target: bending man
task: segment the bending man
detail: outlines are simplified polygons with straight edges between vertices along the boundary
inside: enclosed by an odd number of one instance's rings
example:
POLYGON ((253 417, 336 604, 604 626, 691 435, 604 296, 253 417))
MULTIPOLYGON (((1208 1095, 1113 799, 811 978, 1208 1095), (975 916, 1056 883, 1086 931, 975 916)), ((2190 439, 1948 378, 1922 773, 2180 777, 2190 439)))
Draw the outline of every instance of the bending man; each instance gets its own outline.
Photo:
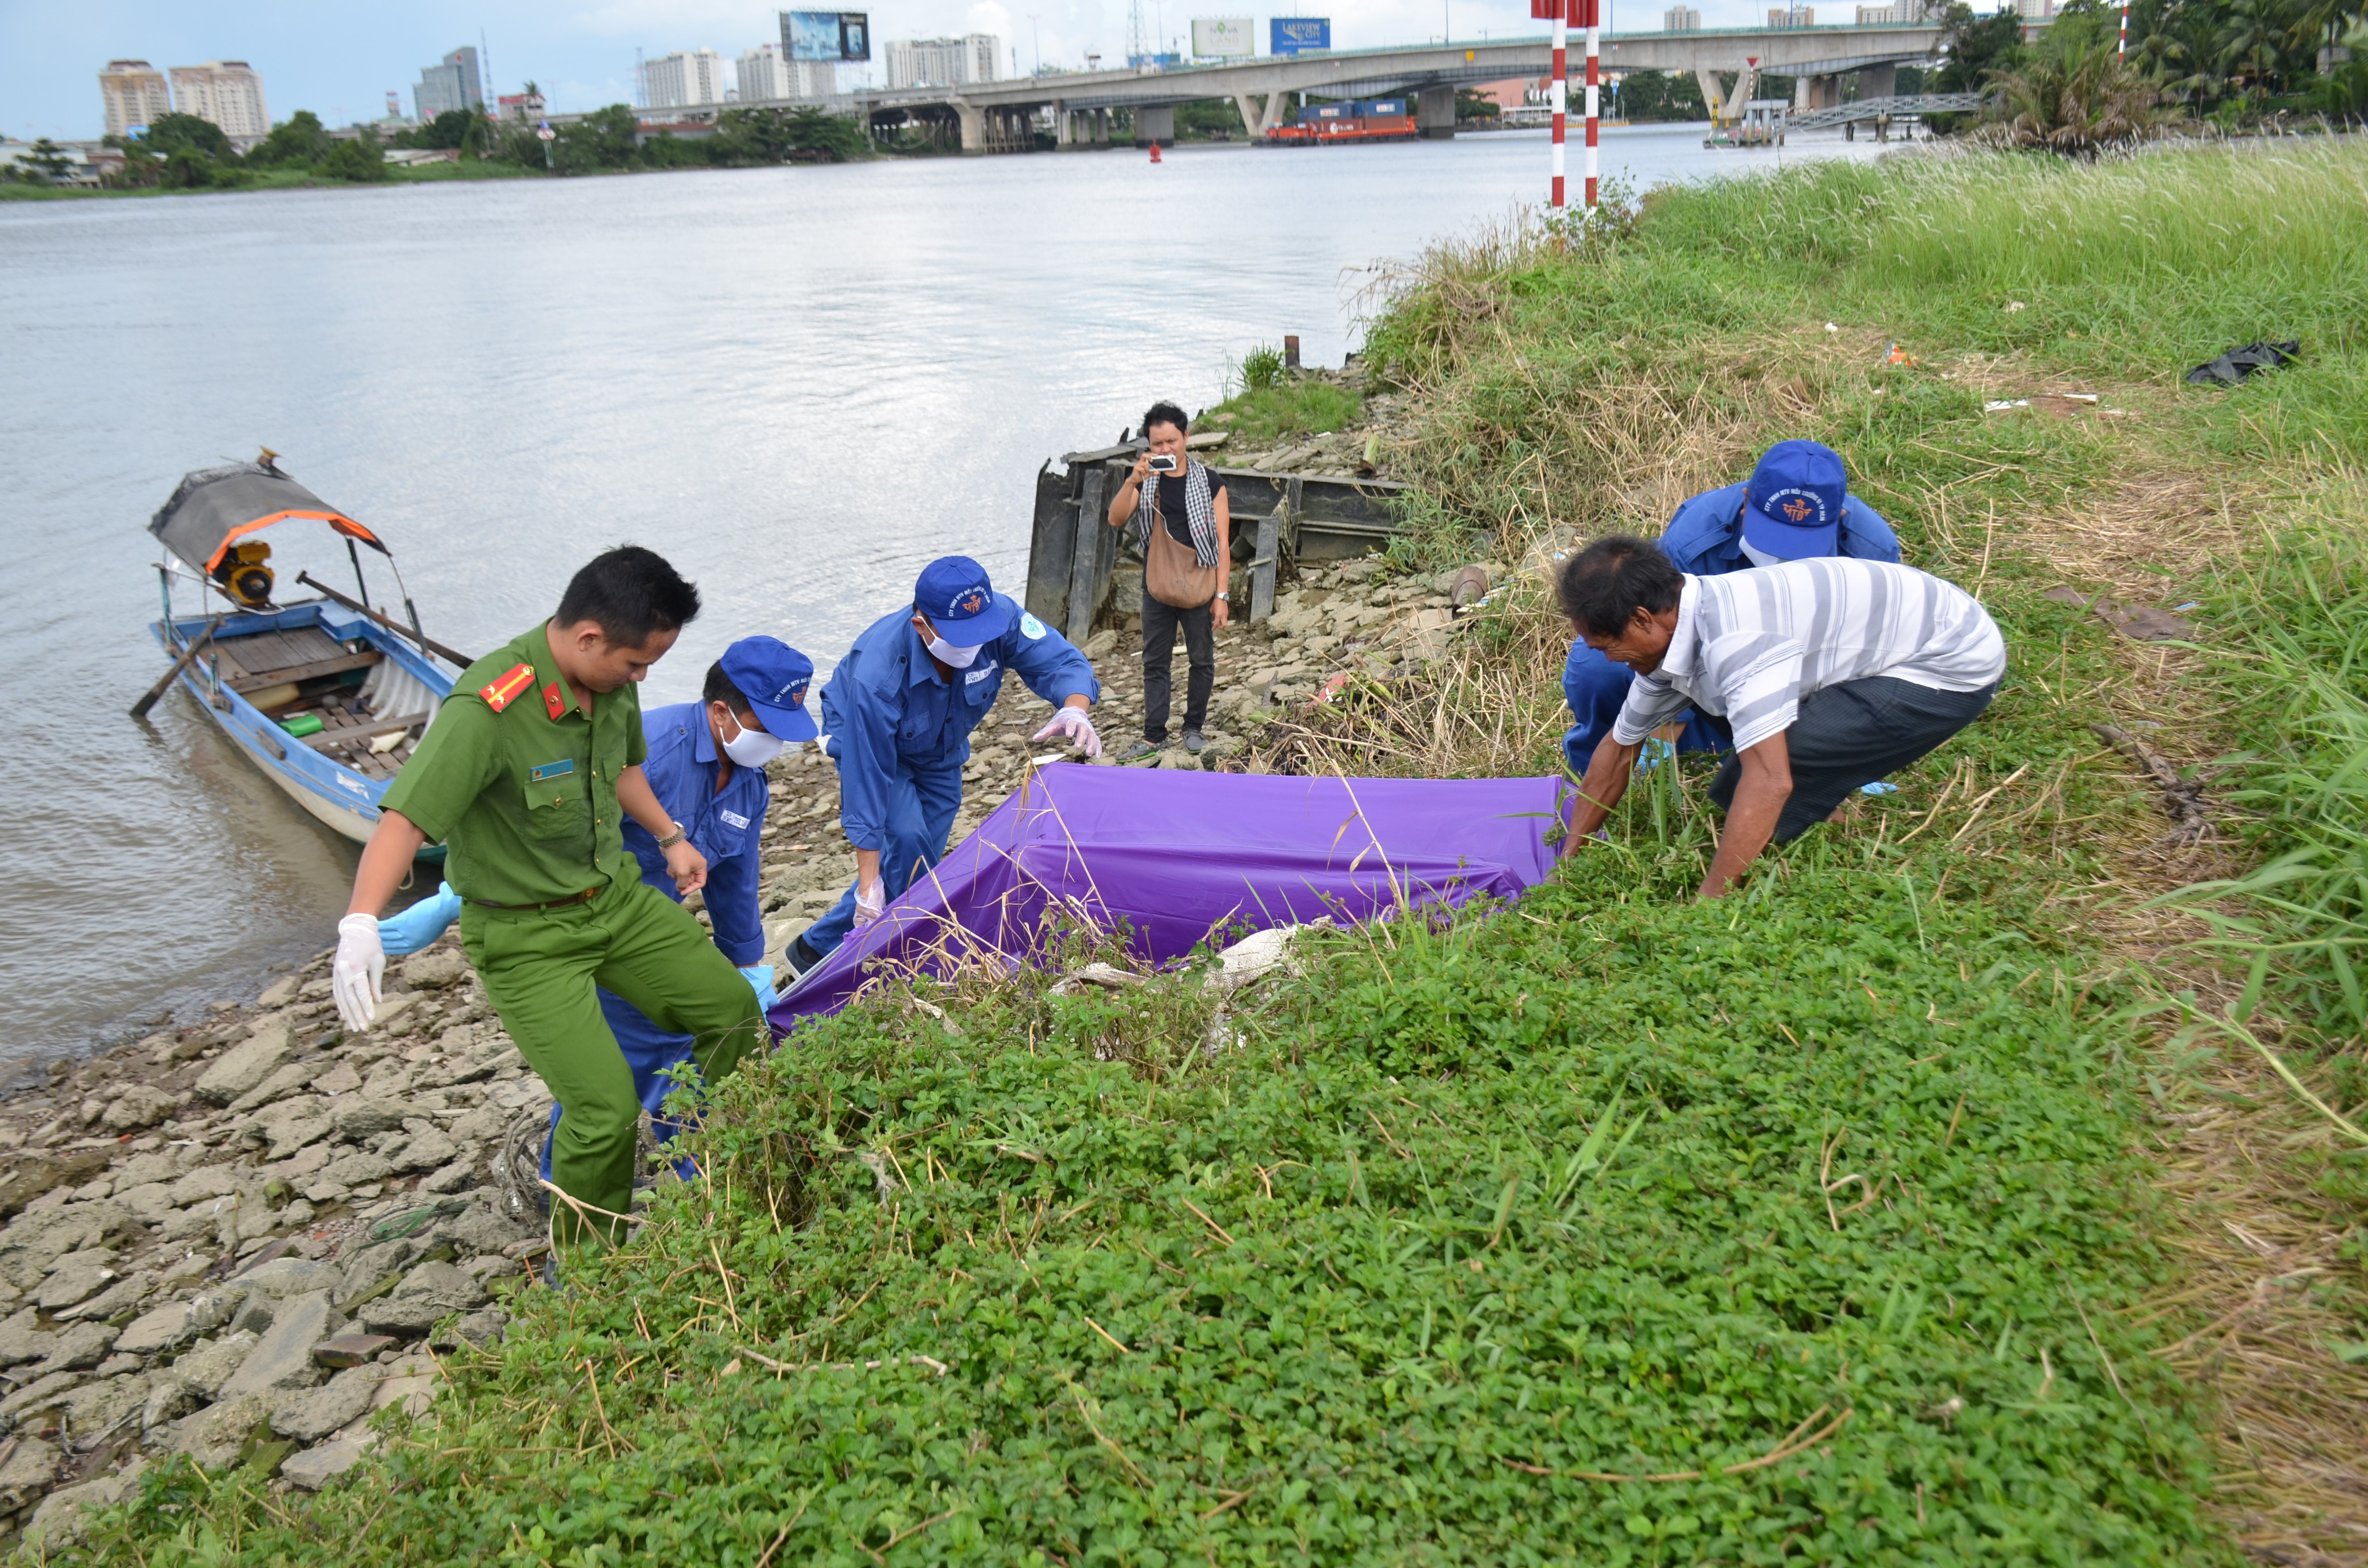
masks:
POLYGON ((1619 715, 1590 757, 1565 852, 1582 846, 1624 794, 1642 742, 1690 705, 1725 735, 1733 749, 1709 791, 1727 819, 1700 896, 1721 897, 1772 841, 1787 843, 1827 817, 1849 791, 1924 756, 1980 715, 1995 695, 2007 658, 2001 633, 1981 605, 1956 586, 1908 566, 1837 559, 1812 560, 1718 578, 1682 574, 1655 543, 1615 535, 1594 542, 1566 563, 1557 583, 1563 609, 1586 644, 1637 674, 1619 715))
POLYGON ((1064 637, 993 589, 984 568, 967 557, 934 561, 918 577, 912 605, 884 617, 860 634, 831 676, 822 698, 827 753, 839 766, 843 832, 857 852, 858 878, 837 903, 788 947, 787 965, 800 975, 837 948, 851 929, 867 924, 942 858, 962 798, 962 770, 970 755, 969 737, 994 704, 1008 669, 1057 710, 1033 742, 1063 736, 1089 757, 1102 749, 1087 711, 1099 688, 1085 656, 1064 637))
MULTIPOLYGON (((1830 449, 1815 441, 1789 440, 1773 445, 1761 456, 1748 482, 1698 494, 1680 505, 1662 536, 1659 546, 1679 571, 1700 578, 1799 560, 1834 556, 1898 563, 1899 542, 1883 517, 1848 489, 1843 460, 1830 449)), ((1579 640, 1572 642, 1562 680, 1574 722, 1563 741, 1566 764, 1573 776, 1583 771, 1597 744, 1609 733, 1634 678, 1634 673, 1579 640)), ((1675 745, 1680 753, 1724 749, 1724 733, 1697 715, 1680 714, 1675 745)))
POLYGON ((553 1145, 552 1181, 572 1203, 553 1204, 553 1237, 564 1245, 619 1238, 630 1210, 640 1108, 632 1071, 598 1003, 600 987, 626 999, 657 1028, 689 1037, 701 1081, 712 1085, 768 1038, 753 989, 688 911, 647 884, 621 836, 626 817, 642 825, 680 894, 704 885, 708 863, 657 799, 641 767, 647 754, 636 687, 700 608, 697 590, 654 552, 629 545, 597 557, 572 578, 554 616, 467 669, 382 801, 382 817, 364 851, 333 967, 334 996, 348 1028, 364 1030, 372 1020, 384 960, 376 917, 427 839, 448 844, 448 878, 461 898, 461 943, 511 1040, 568 1112, 553 1145))

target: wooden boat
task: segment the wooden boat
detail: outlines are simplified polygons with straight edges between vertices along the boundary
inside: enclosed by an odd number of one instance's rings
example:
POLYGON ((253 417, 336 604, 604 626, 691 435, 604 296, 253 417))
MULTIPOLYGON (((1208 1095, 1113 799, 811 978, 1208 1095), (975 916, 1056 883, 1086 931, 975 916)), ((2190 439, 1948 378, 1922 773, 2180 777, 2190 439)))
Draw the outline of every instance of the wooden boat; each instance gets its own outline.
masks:
MULTIPOLYGON (((366 842, 377 822, 384 791, 433 721, 455 677, 438 660, 462 668, 469 660, 425 636, 388 547, 370 528, 329 506, 279 470, 268 449, 256 461, 189 472, 148 526, 166 551, 158 563, 164 613, 150 631, 176 664, 170 676, 200 702, 224 734, 279 788, 313 816, 351 839, 366 842), (300 573, 298 579, 319 597, 279 602, 261 531, 291 519, 320 522, 345 540, 360 598, 350 597, 300 573), (377 551, 393 576, 409 625, 370 607, 359 546, 377 551), (201 608, 194 614, 175 609, 176 583, 196 585, 201 608)), ((441 859, 442 846, 429 846, 421 858, 441 859)))

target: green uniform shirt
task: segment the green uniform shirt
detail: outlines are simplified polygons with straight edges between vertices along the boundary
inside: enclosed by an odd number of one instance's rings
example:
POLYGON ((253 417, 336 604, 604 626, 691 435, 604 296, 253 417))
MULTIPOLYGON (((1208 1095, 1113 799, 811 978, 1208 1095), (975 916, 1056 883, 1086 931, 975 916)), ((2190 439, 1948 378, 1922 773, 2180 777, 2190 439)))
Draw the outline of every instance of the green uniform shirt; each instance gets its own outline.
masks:
POLYGON ((449 846, 445 877, 462 898, 513 906, 560 901, 602 885, 639 881, 640 866, 622 846, 617 785, 623 768, 642 763, 647 752, 635 685, 596 696, 590 717, 579 709, 552 657, 544 627, 540 624, 465 670, 381 803, 449 846), (484 693, 489 689, 507 696, 498 711, 484 693), (530 666, 530 681, 511 675, 521 665, 530 666))

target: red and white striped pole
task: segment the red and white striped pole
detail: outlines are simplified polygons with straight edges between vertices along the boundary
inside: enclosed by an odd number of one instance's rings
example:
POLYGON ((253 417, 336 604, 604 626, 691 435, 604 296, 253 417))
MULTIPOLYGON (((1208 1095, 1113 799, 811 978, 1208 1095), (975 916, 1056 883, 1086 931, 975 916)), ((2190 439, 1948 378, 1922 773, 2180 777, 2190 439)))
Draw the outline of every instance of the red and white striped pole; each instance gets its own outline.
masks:
POLYGON ((1577 0, 1533 0, 1533 5, 1551 6, 1552 25, 1551 141, 1552 171, 1550 206, 1557 210, 1565 206, 1567 60, 1566 55, 1566 6, 1577 0))
POLYGON ((2119 40, 2117 51, 2117 60, 2125 62, 2127 44, 2127 28, 2129 10, 2127 0, 2125 0, 2121 8, 2119 40))
POLYGON ((1598 203, 1600 81, 1599 56, 1600 0, 1571 0, 1571 4, 1584 7, 1586 58, 1585 86, 1585 206, 1591 210, 1598 203))

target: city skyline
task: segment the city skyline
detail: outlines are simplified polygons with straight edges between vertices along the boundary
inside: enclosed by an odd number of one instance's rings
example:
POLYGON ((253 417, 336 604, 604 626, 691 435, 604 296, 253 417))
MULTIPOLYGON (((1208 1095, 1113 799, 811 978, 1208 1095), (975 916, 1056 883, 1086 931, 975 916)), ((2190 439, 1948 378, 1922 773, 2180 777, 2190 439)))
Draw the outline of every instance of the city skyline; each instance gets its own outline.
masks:
MULTIPOLYGON (((410 101, 423 66, 483 40, 485 97, 516 93, 527 79, 537 81, 553 112, 575 112, 634 99, 634 49, 650 58, 712 48, 728 62, 778 37, 778 5, 733 0, 597 0, 564 15, 518 0, 424 0, 402 7, 372 2, 339 10, 332 20, 293 0, 259 0, 199 10, 154 0, 105 0, 81 7, 0 6, 0 135, 93 141, 106 131, 97 75, 112 60, 147 60, 158 70, 212 61, 246 61, 263 80, 276 119, 306 108, 335 125, 380 119, 390 90, 410 101)), ((991 34, 1004 40, 1006 71, 1081 67, 1088 51, 1113 64, 1126 52, 1127 0, 1040 0, 1032 16, 1022 0, 895 0, 869 6, 875 51, 870 79, 883 84, 887 41, 991 34)), ((1539 34, 1524 0, 1303 0, 1297 5, 1244 6, 1184 0, 1144 0, 1145 22, 1165 42, 1188 40, 1192 17, 1253 14, 1261 38, 1269 16, 1330 15, 1336 49, 1420 43, 1440 35, 1443 16, 1456 39, 1539 34)), ((1762 21, 1767 0, 1702 0, 1705 26, 1744 26, 1762 21)), ((1663 7, 1631 0, 1632 13, 1607 0, 1606 23, 1632 30, 1657 28, 1663 7)), ((846 73, 849 86, 863 79, 860 65, 846 73)))

